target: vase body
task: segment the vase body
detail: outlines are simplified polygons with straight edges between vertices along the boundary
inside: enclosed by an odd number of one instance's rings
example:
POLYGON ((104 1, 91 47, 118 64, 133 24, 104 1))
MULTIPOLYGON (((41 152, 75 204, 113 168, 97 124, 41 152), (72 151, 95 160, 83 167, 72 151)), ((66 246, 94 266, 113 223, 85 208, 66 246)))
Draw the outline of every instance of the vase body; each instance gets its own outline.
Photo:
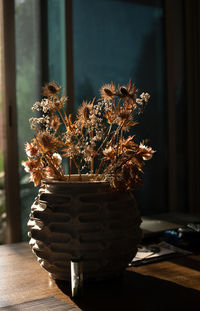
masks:
POLYGON ((78 182, 75 177, 71 182, 44 181, 44 187, 40 189, 37 197, 31 208, 30 218, 28 223, 31 249, 36 255, 42 267, 46 269, 54 279, 70 280, 70 264, 71 260, 82 260, 84 280, 94 279, 99 280, 105 279, 120 274, 135 255, 137 251, 137 246, 141 238, 141 231, 140 226, 141 220, 134 197, 131 192, 122 193, 110 192, 108 183, 87 181, 78 182))

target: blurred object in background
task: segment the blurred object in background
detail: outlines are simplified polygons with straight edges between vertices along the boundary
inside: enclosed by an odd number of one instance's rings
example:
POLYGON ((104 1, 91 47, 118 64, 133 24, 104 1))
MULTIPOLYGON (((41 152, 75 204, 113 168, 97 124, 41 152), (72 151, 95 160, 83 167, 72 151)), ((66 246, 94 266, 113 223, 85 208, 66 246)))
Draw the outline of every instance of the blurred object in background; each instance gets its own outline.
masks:
POLYGON ((0 172, 0 244, 4 244, 6 240, 6 220, 5 203, 5 199, 4 182, 4 172, 0 172))
POLYGON ((6 227, 6 220, 5 203, 5 199, 4 180, 4 168, 3 149, 3 122, 2 103, 2 72, 1 68, 2 60, 2 47, 1 42, 2 44, 1 31, 0 33, 0 244, 1 244, 5 243, 6 227))

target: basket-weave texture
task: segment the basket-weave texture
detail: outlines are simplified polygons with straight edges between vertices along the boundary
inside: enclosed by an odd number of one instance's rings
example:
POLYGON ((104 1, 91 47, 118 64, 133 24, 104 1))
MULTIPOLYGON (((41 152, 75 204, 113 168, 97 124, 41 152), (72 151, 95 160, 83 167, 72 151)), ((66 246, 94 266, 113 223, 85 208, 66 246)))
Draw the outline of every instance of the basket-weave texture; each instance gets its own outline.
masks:
POLYGON ((70 280, 70 261, 74 259, 80 259, 83 264, 83 269, 84 279, 105 279, 121 273, 136 254, 137 250, 137 246, 141 238, 141 231, 140 226, 141 220, 134 197, 131 192, 119 193, 110 192, 107 183, 98 182, 94 183, 90 182, 74 183, 46 181, 44 188, 41 188, 36 199, 31 208, 30 218, 28 223, 31 248, 36 255, 42 267, 46 269, 54 279, 70 280))

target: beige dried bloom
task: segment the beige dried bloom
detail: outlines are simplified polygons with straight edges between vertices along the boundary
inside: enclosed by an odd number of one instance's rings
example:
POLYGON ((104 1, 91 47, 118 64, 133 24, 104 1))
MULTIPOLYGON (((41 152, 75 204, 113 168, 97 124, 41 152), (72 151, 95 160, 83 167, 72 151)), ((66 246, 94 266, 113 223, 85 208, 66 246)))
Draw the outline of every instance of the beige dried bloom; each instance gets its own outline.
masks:
POLYGON ((57 82, 53 81, 51 82, 50 82, 44 85, 42 93, 42 95, 48 97, 52 97, 50 96, 54 97, 58 94, 61 89, 61 85, 60 87, 59 84, 57 82))
POLYGON ((55 101, 53 101, 51 106, 51 110, 58 111, 62 109, 63 109, 63 103, 59 100, 55 101))
POLYGON ((130 130, 128 129, 136 124, 137 123, 133 121, 133 117, 131 113, 127 111, 123 111, 121 112, 120 112, 117 119, 117 122, 121 127, 122 125, 124 130, 130 130))
POLYGON ((84 123, 88 121, 90 117, 92 112, 93 104, 89 102, 85 101, 84 100, 82 104, 78 109, 78 118, 80 122, 84 122, 84 123))
POLYGON ((38 133, 37 137, 37 141, 39 149, 43 152, 41 153, 48 153, 52 154, 57 148, 59 144, 58 140, 48 132, 42 132, 42 131, 38 133))
POLYGON ((61 124, 60 118, 56 115, 53 115, 52 119, 51 120, 49 125, 50 127, 51 128, 55 131, 57 131, 59 128, 61 124))
POLYGON ((31 144, 27 143, 25 145, 25 151, 28 157, 36 157, 39 153, 39 152, 38 148, 36 144, 32 142, 31 144))
POLYGON ((60 165, 62 162, 62 158, 59 153, 54 153, 52 156, 52 158, 55 163, 55 164, 60 165))
POLYGON ((145 144, 140 143, 139 148, 139 152, 142 156, 143 160, 150 160, 155 152, 152 148, 144 145, 145 144))
POLYGON ((114 83, 111 82, 110 84, 106 84, 101 87, 100 92, 101 96, 105 99, 103 100, 109 100, 113 98, 116 94, 116 89, 114 83))

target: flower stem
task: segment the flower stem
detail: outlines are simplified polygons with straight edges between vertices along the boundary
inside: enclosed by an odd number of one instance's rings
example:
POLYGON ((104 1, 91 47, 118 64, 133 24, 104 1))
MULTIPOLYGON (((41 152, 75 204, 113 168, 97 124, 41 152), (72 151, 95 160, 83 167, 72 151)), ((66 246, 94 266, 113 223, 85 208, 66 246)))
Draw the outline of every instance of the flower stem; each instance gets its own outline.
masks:
POLYGON ((80 181, 82 179, 81 174, 80 166, 78 165, 75 159, 76 158, 72 158, 73 161, 78 171, 80 181))
POLYGON ((52 162, 52 160, 50 156, 43 151, 45 150, 42 150, 42 146, 39 143, 35 135, 35 139, 37 144, 38 150, 40 150, 40 152, 44 158, 48 163, 49 165, 53 170, 55 174, 58 178, 60 180, 64 180, 65 178, 61 168, 60 167, 60 171, 58 170, 52 162))
POLYGON ((98 154, 98 153, 101 149, 108 139, 112 128, 112 124, 111 123, 108 131, 104 140, 98 149, 96 153, 98 154))
POLYGON ((102 166, 104 162, 104 160, 102 159, 97 169, 95 174, 95 178, 97 178, 101 168, 102 168, 102 166))
POLYGON ((65 126, 65 127, 67 131, 67 125, 63 116, 61 112, 58 110, 58 112, 65 126))
POLYGON ((65 180, 64 175, 61 170, 61 172, 59 172, 59 171, 52 162, 52 160, 50 156, 46 154, 43 154, 43 156, 47 161, 49 164, 49 165, 53 170, 56 175, 57 177, 58 175, 58 179, 63 180, 65 180))
POLYGON ((95 174, 94 173, 94 156, 92 156, 91 159, 91 175, 95 174))

